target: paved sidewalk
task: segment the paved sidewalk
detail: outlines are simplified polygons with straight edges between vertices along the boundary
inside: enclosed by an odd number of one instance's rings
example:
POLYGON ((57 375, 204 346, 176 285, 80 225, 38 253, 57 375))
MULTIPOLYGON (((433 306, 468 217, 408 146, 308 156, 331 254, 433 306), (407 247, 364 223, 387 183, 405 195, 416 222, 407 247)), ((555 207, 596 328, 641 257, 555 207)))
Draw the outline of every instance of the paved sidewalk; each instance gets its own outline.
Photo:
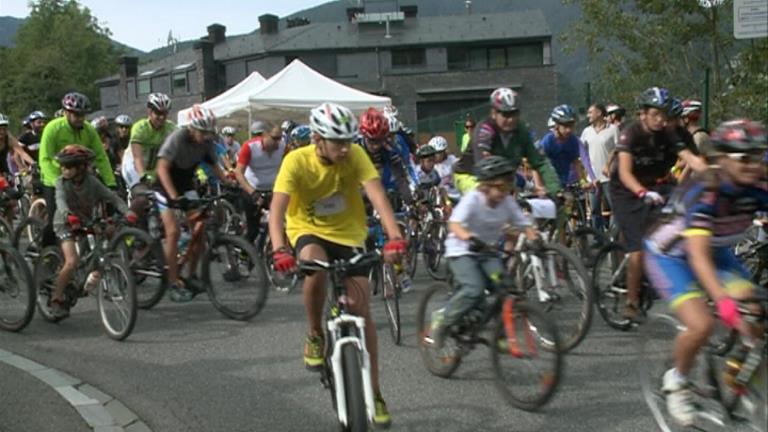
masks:
POLYGON ((60 395, 54 389, 28 373, 10 365, 0 362, 0 428, 0 432, 56 432, 67 431, 76 432, 93 430, 85 422, 77 411, 60 395))

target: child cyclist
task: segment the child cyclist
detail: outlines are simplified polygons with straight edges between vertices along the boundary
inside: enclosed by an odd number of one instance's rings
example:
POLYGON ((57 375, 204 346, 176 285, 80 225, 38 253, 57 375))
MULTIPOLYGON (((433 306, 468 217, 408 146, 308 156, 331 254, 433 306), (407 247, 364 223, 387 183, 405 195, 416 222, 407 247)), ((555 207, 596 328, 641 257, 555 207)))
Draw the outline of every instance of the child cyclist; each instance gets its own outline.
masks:
POLYGON ((528 241, 539 241, 537 233, 511 194, 515 180, 515 166, 505 158, 500 156, 491 156, 479 161, 475 168, 475 174, 479 184, 478 188, 467 193, 463 196, 453 211, 448 222, 449 233, 445 243, 448 264, 457 286, 456 292, 445 307, 432 316, 432 337, 434 346, 438 349, 442 348, 447 331, 451 326, 457 324, 465 313, 481 304, 489 280, 503 272, 503 261, 497 256, 478 255, 474 252, 484 244, 493 245, 498 242, 505 226, 509 224, 523 228, 528 241))
MULTIPOLYGON (((91 221, 95 209, 102 203, 111 204, 132 223, 136 223, 136 215, 130 212, 126 204, 115 193, 111 191, 97 178, 88 172, 90 163, 95 156, 91 150, 82 145, 68 145, 57 154, 55 158, 60 165, 61 175, 57 180, 55 188, 56 206, 53 225, 64 257, 64 263, 56 279, 54 291, 51 297, 51 314, 57 318, 63 318, 69 315, 68 305, 64 303, 64 292, 78 263, 78 256, 73 237, 73 231, 79 228, 82 222, 91 221)), ((98 281, 98 275, 94 273, 93 277, 89 277, 89 284, 98 281)))
POLYGON ((436 168, 436 162, 435 158, 438 151, 430 144, 426 144, 419 147, 416 152, 416 155, 419 161, 419 165, 416 170, 420 188, 427 189, 431 187, 440 185, 441 181, 441 177, 436 168))
POLYGON ((652 229, 645 241, 645 262, 647 275, 656 289, 671 302, 670 306, 686 328, 676 338, 674 352, 674 367, 666 372, 663 379, 663 390, 667 395, 667 411, 678 422, 687 426, 693 424, 696 410, 686 379, 698 352, 707 341, 713 329, 715 319, 706 302, 708 296, 714 301, 720 320, 729 327, 738 329, 744 333, 749 332, 748 326, 742 322, 735 299, 751 297, 754 287, 749 274, 731 250, 751 224, 756 212, 768 209, 768 190, 762 181, 765 171, 763 159, 767 146, 765 129, 761 124, 747 120, 735 120, 721 124, 712 137, 713 153, 709 155, 716 165, 708 172, 678 187, 666 207, 670 212, 665 222, 652 229))

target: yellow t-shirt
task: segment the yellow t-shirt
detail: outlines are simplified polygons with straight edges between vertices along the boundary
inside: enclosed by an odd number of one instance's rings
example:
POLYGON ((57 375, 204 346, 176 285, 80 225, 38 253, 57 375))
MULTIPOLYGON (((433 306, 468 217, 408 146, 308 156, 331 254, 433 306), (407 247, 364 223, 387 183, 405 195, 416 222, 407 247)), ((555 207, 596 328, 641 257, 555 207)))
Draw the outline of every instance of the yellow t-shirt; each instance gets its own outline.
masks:
POLYGON ((363 149, 358 145, 352 145, 346 159, 342 162, 331 165, 324 165, 316 154, 316 146, 312 144, 290 152, 283 160, 272 191, 291 195, 286 215, 286 231, 291 244, 295 245, 298 238, 303 235, 312 234, 331 242, 352 247, 362 247, 368 234, 364 204, 360 188, 362 184, 380 176, 363 149))

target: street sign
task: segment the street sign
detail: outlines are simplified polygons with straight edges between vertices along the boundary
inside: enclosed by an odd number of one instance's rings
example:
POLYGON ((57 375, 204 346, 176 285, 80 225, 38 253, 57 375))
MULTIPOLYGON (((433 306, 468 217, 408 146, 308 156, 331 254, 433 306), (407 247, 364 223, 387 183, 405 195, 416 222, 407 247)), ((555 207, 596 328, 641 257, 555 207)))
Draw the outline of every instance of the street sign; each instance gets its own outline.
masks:
POLYGON ((737 39, 744 39, 768 37, 768 0, 734 0, 734 37, 737 39))

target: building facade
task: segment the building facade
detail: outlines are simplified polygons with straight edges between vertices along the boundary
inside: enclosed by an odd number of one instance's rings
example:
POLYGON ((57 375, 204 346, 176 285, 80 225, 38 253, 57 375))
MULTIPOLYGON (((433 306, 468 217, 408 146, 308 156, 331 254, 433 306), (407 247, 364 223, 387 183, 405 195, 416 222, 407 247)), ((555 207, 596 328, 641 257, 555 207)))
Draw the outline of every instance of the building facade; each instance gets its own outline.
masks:
MULTIPOLYGON (((549 111, 557 102, 557 88, 551 48, 551 33, 541 11, 420 17, 415 6, 403 6, 397 10, 371 11, 364 8, 349 8, 337 22, 308 23, 305 19, 281 20, 270 14, 259 16, 260 30, 251 34, 227 37, 225 27, 219 24, 209 25, 207 35, 194 43, 192 47, 142 65, 137 58, 122 57, 119 74, 97 81, 101 94, 102 114, 113 117, 121 112, 140 117, 145 115, 145 99, 150 92, 163 92, 172 96, 174 112, 213 97, 238 83, 252 72, 257 71, 267 79, 296 58, 325 75, 345 84, 367 92, 389 96, 399 111, 401 121, 415 129, 429 118, 458 118, 463 109, 485 105, 491 90, 501 86, 513 87, 521 94, 523 118, 542 131, 549 111)), ((445 122, 420 132, 424 134, 452 132, 452 127, 445 122)))

